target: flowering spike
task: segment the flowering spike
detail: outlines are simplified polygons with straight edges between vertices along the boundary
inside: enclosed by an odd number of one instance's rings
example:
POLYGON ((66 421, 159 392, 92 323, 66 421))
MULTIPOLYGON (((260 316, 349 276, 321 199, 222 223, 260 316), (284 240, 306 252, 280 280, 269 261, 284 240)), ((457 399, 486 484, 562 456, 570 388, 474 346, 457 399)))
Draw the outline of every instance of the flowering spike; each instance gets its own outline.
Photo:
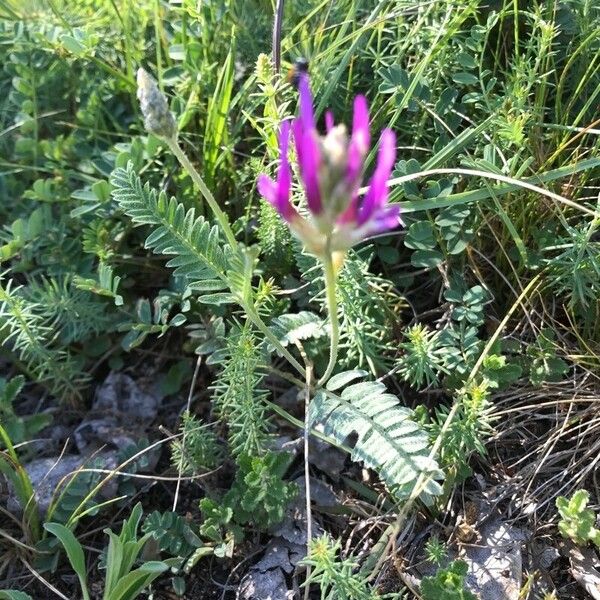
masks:
POLYGON ((144 120, 145 127, 148 132, 161 137, 169 139, 175 138, 177 131, 176 123, 172 113, 170 112, 167 101, 163 93, 161 92, 153 78, 141 67, 137 73, 137 96, 140 102, 141 110, 144 120))
POLYGON ((352 131, 350 138, 344 125, 335 125, 332 113, 328 111, 325 116, 326 137, 319 136, 316 127, 308 74, 302 73, 299 79, 299 115, 291 125, 294 139, 300 176, 305 190, 310 217, 304 219, 290 203, 291 174, 287 153, 289 124, 283 123, 280 141, 280 165, 276 183, 265 175, 260 176, 258 182, 259 191, 278 211, 287 222, 294 233, 314 255, 323 257, 329 253, 341 260, 346 250, 369 236, 392 229, 400 223, 400 206, 387 204, 388 182, 395 160, 395 134, 388 128, 382 132, 376 167, 365 197, 361 200, 358 193, 370 144, 369 115, 366 98, 360 95, 355 98, 352 131))

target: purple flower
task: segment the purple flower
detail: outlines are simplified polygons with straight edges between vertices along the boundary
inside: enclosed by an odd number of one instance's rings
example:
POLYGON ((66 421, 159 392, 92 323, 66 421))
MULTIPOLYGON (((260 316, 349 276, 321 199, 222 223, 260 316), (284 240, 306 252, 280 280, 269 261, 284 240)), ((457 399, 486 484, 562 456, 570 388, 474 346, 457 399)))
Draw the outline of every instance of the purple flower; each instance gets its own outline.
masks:
POLYGON ((400 206, 388 204, 388 182, 395 160, 395 135, 391 129, 383 130, 380 141, 377 164, 364 198, 359 198, 359 190, 364 171, 364 163, 370 147, 369 115, 367 101, 361 94, 355 98, 352 131, 350 138, 344 125, 335 125, 332 113, 328 111, 325 116, 326 136, 320 136, 317 131, 308 76, 302 73, 299 82, 299 117, 290 122, 284 120, 280 133, 280 163, 276 181, 263 174, 258 178, 258 189, 262 196, 272 204, 310 251, 319 256, 327 252, 344 252, 365 238, 395 228, 400 222, 400 206), (300 177, 305 191, 310 218, 302 217, 291 203, 291 168, 288 158, 290 128, 293 135, 300 177))

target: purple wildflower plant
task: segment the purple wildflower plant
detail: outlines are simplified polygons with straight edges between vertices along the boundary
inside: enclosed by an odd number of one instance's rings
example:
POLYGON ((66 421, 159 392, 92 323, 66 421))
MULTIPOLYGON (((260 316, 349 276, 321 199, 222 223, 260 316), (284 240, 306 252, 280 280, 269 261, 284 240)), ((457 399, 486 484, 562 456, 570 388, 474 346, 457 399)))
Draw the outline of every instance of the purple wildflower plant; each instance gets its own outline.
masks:
POLYGON ((263 173, 258 180, 258 190, 265 199, 270 202, 309 251, 320 257, 330 254, 344 254, 348 249, 368 237, 394 228, 401 223, 399 205, 388 205, 388 182, 395 160, 395 133, 390 129, 384 129, 381 134, 376 167, 364 197, 359 198, 359 189, 363 177, 365 160, 370 147, 369 115, 367 101, 363 95, 355 97, 352 130, 350 137, 344 125, 335 125, 332 113, 328 111, 325 116, 326 136, 320 136, 317 132, 308 75, 302 74, 299 80, 299 116, 292 121, 284 120, 280 132, 280 164, 275 182, 263 173), (290 130, 294 140, 299 173, 306 195, 309 217, 303 217, 291 203, 292 170, 288 157, 290 130))

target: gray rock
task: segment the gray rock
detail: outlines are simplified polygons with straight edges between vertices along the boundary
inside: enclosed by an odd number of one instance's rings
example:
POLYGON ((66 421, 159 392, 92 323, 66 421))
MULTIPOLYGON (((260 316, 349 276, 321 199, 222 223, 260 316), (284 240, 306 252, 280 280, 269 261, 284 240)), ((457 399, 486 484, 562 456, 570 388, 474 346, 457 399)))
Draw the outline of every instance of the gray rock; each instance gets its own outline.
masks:
POLYGON ((594 548, 590 547, 578 547, 568 539, 561 543, 561 550, 562 554, 568 557, 571 565, 571 572, 574 578, 586 591, 593 600, 600 600, 600 557, 594 548))
POLYGON ((102 385, 98 388, 92 408, 93 411, 105 411, 111 414, 117 414, 124 418, 150 422, 156 417, 161 400, 157 395, 142 391, 135 381, 124 373, 111 372, 102 385))
POLYGON ((340 475, 343 471, 347 455, 346 453, 316 438, 311 438, 310 445, 309 462, 320 470, 325 473, 335 481, 339 481, 340 475))
POLYGON ((240 583, 236 596, 237 600, 292 600, 294 596, 294 591, 289 589, 286 579, 286 574, 291 574, 297 563, 305 556, 305 547, 293 543, 278 536, 270 541, 262 558, 249 570, 240 583))
POLYGON ((126 374, 112 372, 97 390, 95 399, 89 414, 81 423, 74 432, 74 438, 78 449, 83 455, 106 444, 122 449, 137 441, 157 415, 161 400, 158 395, 142 391, 135 381, 126 374))
MULTIPOLYGON (((107 451, 96 454, 92 459, 73 455, 65 455, 61 457, 57 457, 38 459, 26 464, 25 468, 30 478, 39 510, 40 516, 45 515, 53 498, 58 496, 61 490, 71 479, 71 475, 81 468, 91 467, 92 460, 94 465, 101 464, 102 469, 114 469, 118 463, 115 451, 107 451)), ((11 488, 7 504, 8 510, 17 514, 21 513, 22 509, 13 490, 11 488)), ((116 492, 116 478, 101 489, 100 494, 103 498, 109 498, 114 496, 116 492)))
POLYGON ((560 553, 558 549, 548 544, 540 542, 534 541, 531 546, 531 550, 533 562, 536 567, 546 571, 550 570, 555 561, 560 557, 560 553))
POLYGON ((286 573, 291 573, 297 563, 305 556, 305 547, 292 543, 282 538, 273 538, 267 547, 265 553, 261 559, 253 568, 265 572, 274 568, 280 568, 286 573))
POLYGON ((500 517, 492 517, 482 525, 479 531, 481 539, 473 545, 464 545, 460 557, 468 566, 468 573, 466 581, 468 588, 482 600, 518 600, 522 582, 522 560, 521 545, 526 539, 525 532, 504 522, 500 517))
POLYGON ((255 571, 251 571, 245 575, 239 587, 236 597, 239 600, 291 600, 295 597, 293 591, 289 590, 283 573, 281 569, 275 569, 265 572, 255 571))

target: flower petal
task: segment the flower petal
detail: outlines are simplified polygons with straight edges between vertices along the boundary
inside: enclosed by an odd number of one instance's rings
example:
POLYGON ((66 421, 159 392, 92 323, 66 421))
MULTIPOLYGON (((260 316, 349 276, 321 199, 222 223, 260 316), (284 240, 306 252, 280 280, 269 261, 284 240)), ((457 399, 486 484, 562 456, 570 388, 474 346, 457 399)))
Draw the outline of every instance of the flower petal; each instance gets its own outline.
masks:
POLYGON ((289 136, 290 132, 291 124, 289 120, 284 120, 281 125, 279 136, 279 141, 280 159, 288 164, 289 164, 288 157, 287 157, 289 145, 289 136))
POLYGON ((333 114, 331 110, 327 110, 325 114, 325 122, 326 132, 329 133, 334 127, 334 119, 333 114))
POLYGON ((347 175, 347 181, 352 185, 356 184, 359 177, 362 171, 364 159, 368 151, 370 141, 368 105, 365 97, 361 95, 357 95, 354 101, 353 123, 352 134, 348 150, 347 175))
POLYGON ((305 72, 300 74, 298 87, 300 100, 299 115, 300 120, 301 120, 305 130, 314 129, 316 128, 313 108, 313 101, 308 76, 305 72))
POLYGON ((367 153, 370 143, 369 120, 369 113, 367 99, 362 95, 357 95, 354 101, 353 117, 352 136, 352 141, 357 148, 363 155, 367 153))
POLYGON ((367 235, 372 235, 393 229, 403 222, 400 217, 400 206, 397 204, 392 204, 381 209, 373 215, 372 219, 366 225, 367 231, 367 235))
POLYGON ((354 196, 350 201, 347 207, 341 215, 340 214, 336 220, 336 224, 343 225, 349 223, 356 222, 357 218, 358 206, 358 197, 354 196))
POLYGON ((383 207, 377 212, 373 214, 371 219, 360 227, 349 225, 337 232, 334 241, 334 247, 340 249, 349 248, 373 236, 393 229, 402 223, 400 216, 400 206, 396 204, 383 207))
POLYGON ((289 120, 282 123, 279 139, 280 149, 280 163, 276 182, 264 174, 260 175, 258 179, 258 187, 259 193, 269 201, 285 220, 290 221, 297 213, 290 201, 291 181, 291 169, 288 158, 289 137, 290 125, 289 120))
POLYGON ((268 201, 275 206, 276 206, 277 191, 275 182, 271 178, 265 174, 260 174, 258 178, 257 186, 260 194, 268 201))
POLYGON ((294 120, 292 127, 297 154, 300 173, 304 186, 306 194, 308 206, 310 210, 313 214, 318 214, 322 212, 322 207, 318 175, 320 159, 320 152, 315 129, 306 129, 302 120, 299 118, 294 120))
POLYGON ((296 212, 290 201, 291 183, 291 168, 289 163, 288 154, 290 126, 290 122, 286 120, 282 124, 280 134, 280 165, 277 178, 277 206, 279 211, 286 220, 290 220, 296 212))
POLYGON ((361 225, 368 221, 376 210, 384 206, 387 201, 388 191, 387 183, 394 165, 396 152, 395 143, 395 135, 393 131, 389 129, 385 129, 382 133, 379 148, 377 166, 369 184, 369 188, 365 196, 358 212, 358 224, 361 225))

